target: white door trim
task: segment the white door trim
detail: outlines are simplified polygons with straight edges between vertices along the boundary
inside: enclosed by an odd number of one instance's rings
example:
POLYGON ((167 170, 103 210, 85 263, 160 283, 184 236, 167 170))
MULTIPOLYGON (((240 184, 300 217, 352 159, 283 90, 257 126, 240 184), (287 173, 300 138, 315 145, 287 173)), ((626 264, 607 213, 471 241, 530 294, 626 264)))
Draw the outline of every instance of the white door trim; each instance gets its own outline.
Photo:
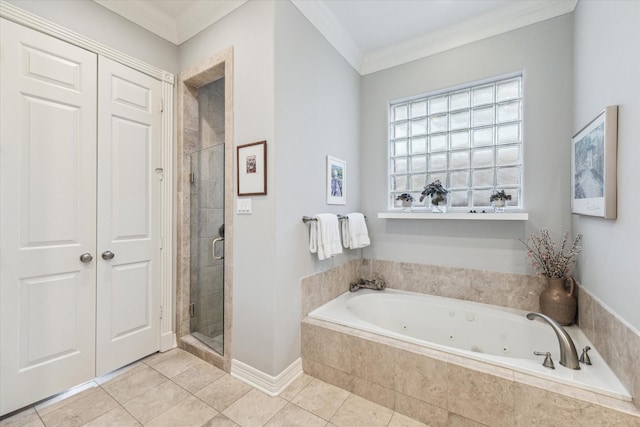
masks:
POLYGON ((175 197, 174 188, 175 151, 173 142, 174 124, 173 112, 175 75, 171 73, 152 66, 114 49, 31 13, 5 1, 0 0, 0 16, 21 25, 49 35, 108 58, 160 80, 162 84, 163 110, 162 121, 162 154, 163 176, 161 195, 162 205, 161 218, 161 236, 163 242, 161 260, 161 305, 162 315, 160 331, 160 351, 165 351, 177 345, 175 329, 175 298, 176 266, 174 258, 176 240, 175 231, 173 226, 175 217, 174 204, 175 197))

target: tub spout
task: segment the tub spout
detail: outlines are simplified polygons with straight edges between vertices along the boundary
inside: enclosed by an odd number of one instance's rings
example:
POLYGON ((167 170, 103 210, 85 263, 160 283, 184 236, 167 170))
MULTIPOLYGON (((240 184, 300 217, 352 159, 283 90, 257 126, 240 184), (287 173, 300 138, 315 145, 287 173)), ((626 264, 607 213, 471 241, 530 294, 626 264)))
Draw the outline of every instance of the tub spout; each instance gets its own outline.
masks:
POLYGON ((363 288, 377 290, 383 290, 386 288, 386 284, 383 279, 375 278, 373 280, 369 280, 361 279, 357 282, 351 283, 349 289, 352 293, 356 291, 363 288))
POLYGON ((536 316, 547 322, 553 330, 558 338, 560 350, 560 364, 568 368, 576 370, 580 369, 578 358, 575 346, 571 338, 564 328, 554 320, 544 314, 535 312, 531 312, 526 316, 529 320, 533 320, 536 316))

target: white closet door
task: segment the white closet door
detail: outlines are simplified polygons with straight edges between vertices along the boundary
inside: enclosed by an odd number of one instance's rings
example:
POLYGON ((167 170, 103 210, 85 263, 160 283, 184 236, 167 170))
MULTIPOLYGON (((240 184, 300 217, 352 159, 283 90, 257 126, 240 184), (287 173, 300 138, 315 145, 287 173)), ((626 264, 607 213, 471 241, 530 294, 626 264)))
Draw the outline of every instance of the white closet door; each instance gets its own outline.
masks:
POLYGON ((99 57, 98 158, 98 237, 97 346, 96 372, 98 376, 159 350, 160 326, 160 187, 162 175, 161 166, 161 83, 155 79, 105 58, 99 57))
POLYGON ((74 46, 2 19, 0 23, 1 53, 0 76, 0 389, 0 416, 94 377, 95 341, 96 213, 96 55, 74 46))

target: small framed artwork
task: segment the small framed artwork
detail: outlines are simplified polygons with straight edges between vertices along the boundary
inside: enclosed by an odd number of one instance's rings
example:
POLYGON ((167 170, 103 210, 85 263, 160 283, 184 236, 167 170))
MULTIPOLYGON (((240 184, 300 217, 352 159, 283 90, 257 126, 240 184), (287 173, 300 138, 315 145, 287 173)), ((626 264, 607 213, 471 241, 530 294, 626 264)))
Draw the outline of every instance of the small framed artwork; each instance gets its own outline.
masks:
POLYGON ((346 161, 331 156, 327 156, 327 204, 346 205, 346 161))
POLYGON ((616 199, 617 185, 616 178, 617 156, 617 106, 607 106, 598 116, 575 135, 572 139, 572 213, 600 217, 608 219, 615 219, 617 215, 617 203, 616 199))
POLYGON ((243 145, 237 147, 237 174, 238 196, 267 195, 267 154, 266 141, 252 143, 243 145))

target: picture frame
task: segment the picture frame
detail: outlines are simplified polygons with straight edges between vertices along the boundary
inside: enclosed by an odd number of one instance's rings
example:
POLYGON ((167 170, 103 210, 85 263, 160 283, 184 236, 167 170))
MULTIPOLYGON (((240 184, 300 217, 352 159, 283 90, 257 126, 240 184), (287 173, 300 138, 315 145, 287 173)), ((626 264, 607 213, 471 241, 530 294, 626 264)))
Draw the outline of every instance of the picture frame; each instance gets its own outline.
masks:
POLYGON ((572 138, 571 161, 571 175, 572 213, 605 218, 606 219, 615 219, 617 215, 617 171, 617 106, 607 106, 599 115, 582 129, 572 138))
POLYGON ((336 205, 346 205, 346 200, 347 182, 346 165, 345 161, 331 156, 327 156, 326 163, 326 172, 327 178, 326 183, 327 187, 326 198, 326 203, 336 205))
POLYGON ((237 147, 237 196, 267 195, 267 149, 266 140, 252 143, 241 145, 237 147))

